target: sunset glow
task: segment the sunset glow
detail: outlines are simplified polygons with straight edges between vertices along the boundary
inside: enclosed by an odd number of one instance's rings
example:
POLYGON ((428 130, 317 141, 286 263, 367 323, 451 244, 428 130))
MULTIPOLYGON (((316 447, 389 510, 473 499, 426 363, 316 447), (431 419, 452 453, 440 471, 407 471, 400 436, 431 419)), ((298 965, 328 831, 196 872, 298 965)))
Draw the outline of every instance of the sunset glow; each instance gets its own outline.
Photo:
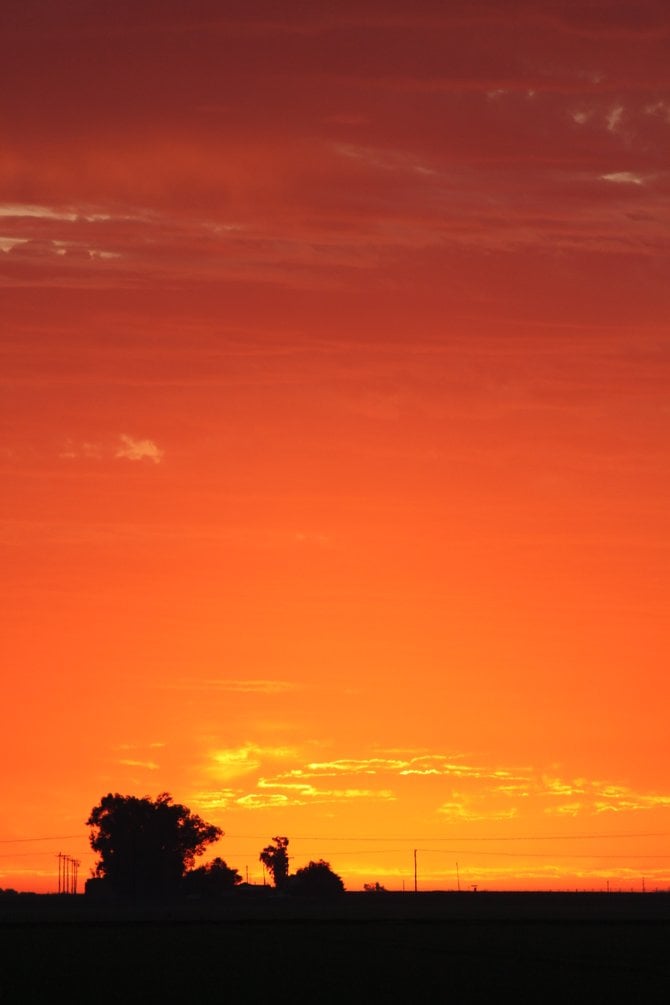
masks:
POLYGON ((141 0, 119 4, 9 0, 0 11, 0 47, 6 81, 0 95, 0 262, 3 692, 0 889, 55 891, 58 851, 79 858, 84 879, 94 864, 84 820, 105 792, 154 796, 165 791, 226 832, 213 850, 252 882, 264 882, 258 853, 274 834, 289 836, 292 869, 324 857, 352 891, 376 881, 391 889, 413 888, 415 849, 420 889, 668 889, 670 885, 670 776, 668 771, 669 313, 670 10, 664 0, 557 3, 541 0, 339 0, 278 4, 269 0, 141 0))

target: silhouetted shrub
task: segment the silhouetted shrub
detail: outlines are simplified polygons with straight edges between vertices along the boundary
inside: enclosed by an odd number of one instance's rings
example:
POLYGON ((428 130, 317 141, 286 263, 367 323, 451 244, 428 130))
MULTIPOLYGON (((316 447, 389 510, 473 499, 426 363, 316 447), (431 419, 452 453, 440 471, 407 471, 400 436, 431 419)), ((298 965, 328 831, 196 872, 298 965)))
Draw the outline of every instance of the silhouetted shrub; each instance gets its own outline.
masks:
POLYGON ((187 872, 183 877, 182 888, 186 894, 205 899, 213 899, 231 891, 243 880, 237 869, 228 866, 226 862, 219 857, 217 857, 209 863, 187 872))
POLYGON ((317 861, 310 861, 308 865, 298 870, 288 881, 288 891, 292 894, 300 896, 321 897, 327 897, 338 896, 344 892, 344 884, 340 876, 331 869, 329 863, 322 860, 317 861))

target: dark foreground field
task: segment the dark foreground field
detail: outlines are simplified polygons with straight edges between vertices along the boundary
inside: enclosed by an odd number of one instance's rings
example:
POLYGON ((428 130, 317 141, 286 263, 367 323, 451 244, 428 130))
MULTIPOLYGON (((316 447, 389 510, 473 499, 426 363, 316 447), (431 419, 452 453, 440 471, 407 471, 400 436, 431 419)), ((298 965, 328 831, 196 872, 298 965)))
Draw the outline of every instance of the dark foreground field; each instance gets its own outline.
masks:
POLYGON ((0 906, 0 1002, 4 1005, 65 1000, 96 1003, 159 1002, 191 1003, 332 1002, 497 1002, 511 997, 520 1002, 664 1002, 670 1000, 670 897, 666 895, 469 895, 348 895, 336 906, 236 900, 218 907, 187 906, 122 909, 88 904, 81 898, 40 898, 29 903, 0 906))

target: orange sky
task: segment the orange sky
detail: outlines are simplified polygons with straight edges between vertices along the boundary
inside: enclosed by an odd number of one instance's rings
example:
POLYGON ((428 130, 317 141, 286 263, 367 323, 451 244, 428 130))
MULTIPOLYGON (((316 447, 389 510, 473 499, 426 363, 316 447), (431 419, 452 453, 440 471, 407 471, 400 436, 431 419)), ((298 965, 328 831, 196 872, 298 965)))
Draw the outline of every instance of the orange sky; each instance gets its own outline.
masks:
POLYGON ((324 856, 353 890, 375 880, 395 889, 411 885, 415 847, 422 888, 462 886, 486 888, 650 888, 670 886, 670 784, 667 750, 668 405, 670 18, 665 0, 566 3, 460 0, 297 2, 5 0, 0 15, 0 55, 7 86, 0 92, 0 211, 3 727, 1 733, 0 888, 55 890, 58 851, 80 858, 84 878, 93 864, 84 821, 104 793, 169 793, 227 832, 215 852, 256 882, 262 879, 258 853, 274 833, 290 836, 293 868, 324 856))

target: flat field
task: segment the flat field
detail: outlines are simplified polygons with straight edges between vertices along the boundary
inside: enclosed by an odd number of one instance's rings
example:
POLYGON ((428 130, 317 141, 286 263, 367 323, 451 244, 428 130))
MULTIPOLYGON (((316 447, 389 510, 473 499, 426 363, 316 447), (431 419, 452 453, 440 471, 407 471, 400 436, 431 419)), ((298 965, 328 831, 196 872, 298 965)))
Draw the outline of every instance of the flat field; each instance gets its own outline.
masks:
POLYGON ((216 906, 186 905, 125 908, 85 904, 83 898, 42 898, 25 907, 0 906, 0 1003, 7 1005, 56 1001, 118 1003, 169 1003, 354 1002, 382 1003, 495 1002, 514 997, 519 1002, 653 1003, 670 1001, 670 896, 657 894, 631 899, 618 895, 590 898, 526 895, 402 896, 353 894, 332 905, 234 902, 216 906))

